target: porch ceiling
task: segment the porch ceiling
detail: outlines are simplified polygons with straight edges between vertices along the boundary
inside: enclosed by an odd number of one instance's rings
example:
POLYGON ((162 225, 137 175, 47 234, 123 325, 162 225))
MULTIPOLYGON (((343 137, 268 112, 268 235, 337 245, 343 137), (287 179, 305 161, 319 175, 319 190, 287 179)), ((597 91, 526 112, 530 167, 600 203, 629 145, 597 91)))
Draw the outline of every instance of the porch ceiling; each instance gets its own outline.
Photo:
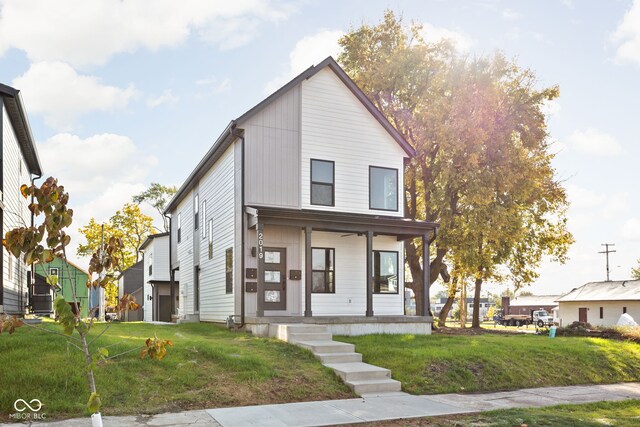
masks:
POLYGON ((439 227, 438 223, 412 220, 407 218, 339 212, 331 212, 300 209, 301 210, 266 207, 248 206, 245 211, 250 215, 249 228, 254 228, 258 221, 265 224, 301 227, 302 228, 310 226, 313 230, 322 231, 360 233, 372 232, 377 235, 387 235, 396 236, 400 241, 415 237, 428 235, 439 227))

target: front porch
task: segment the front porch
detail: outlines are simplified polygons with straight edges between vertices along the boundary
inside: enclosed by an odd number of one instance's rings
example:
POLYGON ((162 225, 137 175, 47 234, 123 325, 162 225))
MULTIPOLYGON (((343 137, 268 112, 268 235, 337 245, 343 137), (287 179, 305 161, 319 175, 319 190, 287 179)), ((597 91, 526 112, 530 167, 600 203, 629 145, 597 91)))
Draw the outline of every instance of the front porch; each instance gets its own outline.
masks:
POLYGON ((328 326, 333 334, 358 335, 374 333, 430 333, 432 319, 429 315, 429 247, 436 234, 437 224, 393 216, 257 207, 247 207, 246 236, 247 249, 243 267, 244 279, 242 307, 243 319, 255 335, 269 336, 269 325, 281 323, 320 324, 328 326), (405 316, 404 265, 404 240, 422 238, 424 272, 422 277, 424 301, 417 316, 405 316))
POLYGON ((343 335, 352 336, 374 334, 416 334, 423 335, 431 333, 433 317, 429 316, 410 316, 401 315, 397 316, 278 316, 247 317, 245 320, 247 329, 257 336, 283 338, 281 330, 283 325, 298 324, 326 326, 329 332, 334 335, 343 335))

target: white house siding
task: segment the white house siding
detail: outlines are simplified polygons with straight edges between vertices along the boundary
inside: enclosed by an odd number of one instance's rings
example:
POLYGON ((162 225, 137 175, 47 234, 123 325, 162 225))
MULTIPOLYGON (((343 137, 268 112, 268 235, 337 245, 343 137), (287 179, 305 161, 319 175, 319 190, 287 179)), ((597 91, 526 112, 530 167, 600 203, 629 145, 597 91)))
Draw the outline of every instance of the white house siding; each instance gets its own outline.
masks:
POLYGON ((190 316, 194 315, 193 294, 193 280, 194 276, 193 249, 193 192, 188 192, 172 214, 172 228, 176 227, 176 252, 180 270, 180 282, 179 305, 177 309, 179 315, 186 316, 190 316), (181 215, 181 242, 177 244, 177 231, 178 215, 181 215))
POLYGON ((143 308, 144 317, 144 321, 147 322, 153 321, 153 300, 149 300, 149 296, 153 295, 152 289, 153 290, 152 286, 149 282, 150 279, 148 271, 148 267, 150 262, 153 258, 153 245, 149 244, 145 249, 143 256, 144 261, 143 274, 144 300, 142 304, 143 308))
POLYGON ((627 307, 627 313, 634 318, 636 322, 640 323, 640 300, 637 301, 616 301, 562 302, 559 303, 559 314, 561 326, 567 326, 579 320, 579 308, 587 308, 587 322, 594 326, 614 326, 623 313, 623 307, 627 307), (603 318, 600 320, 600 307, 603 307, 603 318))
POLYGON ((246 172, 245 205, 256 205, 295 208, 300 208, 300 152, 299 148, 300 140, 299 127, 300 119, 300 88, 296 86, 259 112, 242 125, 245 130, 245 160, 246 172))
MULTIPOLYGON (((2 120, 3 142, 2 146, 3 176, 3 202, 5 206, 3 217, 3 234, 12 229, 30 224, 30 213, 28 209, 27 200, 23 198, 20 192, 20 185, 30 183, 30 176, 10 120, 3 105, 2 109, 2 120)), ((16 259, 2 246, 3 266, 3 310, 8 313, 22 313, 27 302, 27 268, 21 259, 16 259)))
POLYGON ((326 68, 302 83, 301 106, 301 134, 302 138, 301 155, 301 208, 320 210, 349 212, 395 216, 403 217, 403 160, 406 154, 398 144, 335 74, 330 68, 326 68), (369 165, 397 169, 398 173, 398 211, 369 210, 369 165), (335 162, 335 207, 310 205, 310 159, 330 160, 335 162))
MULTIPOLYGON (((234 314, 234 293, 226 293, 226 276, 225 265, 227 248, 232 248, 234 264, 237 258, 235 243, 235 185, 234 162, 234 145, 231 145, 201 180, 199 184, 200 203, 207 202, 205 225, 211 218, 213 222, 213 257, 209 260, 208 239, 208 229, 204 237, 199 232, 197 235, 200 241, 200 321, 223 321, 230 315, 234 314)), ((183 278, 182 285, 187 281, 183 278)))
POLYGON ((150 281, 164 281, 168 282, 170 280, 169 271, 169 236, 154 237, 144 250, 143 280, 144 286, 144 299, 143 303, 144 309, 144 321, 153 321, 153 308, 157 301, 153 299, 149 301, 149 296, 153 296, 153 288, 150 281), (149 274, 149 266, 152 265, 152 274, 149 274))
MULTIPOLYGON (((366 240, 364 236, 350 235, 346 236, 342 233, 312 232, 312 247, 326 247, 335 249, 335 294, 312 293, 312 312, 314 316, 333 315, 351 315, 364 316, 366 311, 366 240)), ((403 244, 393 237, 385 236, 376 236, 373 241, 373 250, 381 250, 396 251, 400 254, 398 259, 399 279, 399 294, 373 294, 373 307, 374 315, 404 315, 404 283, 403 244)), ((304 294, 302 294, 302 303, 304 307, 304 294)))
MULTIPOLYGON (((265 248, 286 248, 286 309, 277 311, 271 310, 265 310, 265 316, 297 316, 302 315, 303 310, 302 300, 304 292, 304 280, 289 280, 289 270, 303 270, 304 258, 304 235, 299 227, 287 227, 266 225, 264 230, 265 236, 265 248)), ((257 268, 257 257, 251 256, 250 249, 257 246, 256 243, 257 238, 255 229, 248 230, 246 238, 248 254, 245 260, 245 268, 257 268)), ((246 313, 250 316, 254 316, 256 312, 256 293, 246 293, 245 298, 246 313)), ((244 281, 255 282, 255 279, 247 279, 244 281)))

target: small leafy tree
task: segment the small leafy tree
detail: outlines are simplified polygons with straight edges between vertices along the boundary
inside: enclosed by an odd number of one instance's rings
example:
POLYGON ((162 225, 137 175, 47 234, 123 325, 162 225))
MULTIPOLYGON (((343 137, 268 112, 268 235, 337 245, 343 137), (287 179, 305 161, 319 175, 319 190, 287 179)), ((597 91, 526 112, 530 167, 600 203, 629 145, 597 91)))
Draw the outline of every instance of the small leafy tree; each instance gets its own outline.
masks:
POLYGON ((170 231, 170 226, 168 220, 164 215, 164 211, 167 203, 176 192, 177 190, 176 186, 165 186, 158 183, 151 183, 150 187, 146 190, 136 195, 132 199, 134 203, 139 204, 145 202, 152 206, 159 214, 163 220, 164 230, 166 232, 170 231))
MULTIPOLYGON (((40 187, 23 185, 21 189, 22 196, 26 198, 32 197, 33 201, 29 206, 29 210, 36 216, 44 215, 44 221, 37 226, 21 227, 8 231, 2 243, 12 256, 17 258, 22 256, 27 265, 51 262, 56 257, 66 260, 66 248, 71 240, 64 230, 72 224, 73 210, 68 208, 69 195, 54 177, 49 177, 40 187)), ((63 327, 63 333, 22 322, 17 316, 0 315, 0 332, 7 331, 10 335, 19 327, 26 325, 46 332, 64 336, 70 345, 83 353, 90 392, 87 408, 90 413, 99 413, 101 403, 94 377, 94 370, 98 364, 102 364, 124 353, 111 356, 106 348, 93 345, 110 327, 108 323, 97 336, 89 340, 89 335, 94 326, 94 316, 90 314, 90 320, 82 319, 78 310, 73 310, 70 303, 77 307, 78 299, 72 285, 72 301, 66 301, 63 296, 58 296, 54 302, 57 322, 63 327)), ((90 276, 86 286, 95 287, 105 287, 110 281, 105 272, 111 269, 117 269, 120 261, 118 255, 123 246, 122 239, 111 236, 92 254, 88 271, 90 276)), ((166 353, 166 346, 172 346, 172 342, 155 337, 147 340, 143 348, 142 358, 148 355, 152 358, 162 359, 166 353)), ((135 301, 131 301, 128 308, 134 308, 135 301)), ((55 285, 54 281, 46 280, 51 286, 55 285)), ((68 266, 66 272, 70 279, 68 266)))

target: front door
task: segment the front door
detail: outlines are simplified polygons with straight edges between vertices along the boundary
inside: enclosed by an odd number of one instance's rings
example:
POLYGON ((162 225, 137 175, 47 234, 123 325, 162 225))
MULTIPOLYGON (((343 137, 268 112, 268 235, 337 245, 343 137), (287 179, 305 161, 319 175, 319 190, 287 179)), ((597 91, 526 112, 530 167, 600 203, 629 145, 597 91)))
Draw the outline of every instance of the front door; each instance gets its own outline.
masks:
POLYGON ((587 323, 587 308, 579 308, 579 322, 586 323, 587 323))
POLYGON ((165 322, 171 322, 171 295, 159 295, 159 311, 158 320, 165 322))
POLYGON ((286 310, 286 249, 282 248, 265 248, 264 253, 264 310, 286 310))

